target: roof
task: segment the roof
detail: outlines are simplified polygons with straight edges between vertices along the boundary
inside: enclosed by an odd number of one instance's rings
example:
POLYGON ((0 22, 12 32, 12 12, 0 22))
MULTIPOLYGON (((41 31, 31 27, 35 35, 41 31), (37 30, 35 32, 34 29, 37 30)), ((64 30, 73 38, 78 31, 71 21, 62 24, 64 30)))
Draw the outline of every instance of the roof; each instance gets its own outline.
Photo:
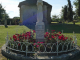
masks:
MULTIPOLYGON (((18 7, 21 7, 23 5, 36 5, 37 1, 38 0, 25 0, 27 1, 23 1, 19 3, 18 7)), ((47 7, 51 7, 52 9, 52 6, 46 2, 44 1, 43 0, 43 5, 47 5, 47 7)))

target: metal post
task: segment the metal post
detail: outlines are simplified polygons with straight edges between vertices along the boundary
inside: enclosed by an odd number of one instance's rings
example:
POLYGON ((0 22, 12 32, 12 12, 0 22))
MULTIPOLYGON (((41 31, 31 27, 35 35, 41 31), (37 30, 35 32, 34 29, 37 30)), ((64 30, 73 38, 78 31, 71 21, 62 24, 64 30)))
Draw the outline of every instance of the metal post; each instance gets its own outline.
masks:
POLYGON ((63 35, 63 31, 62 29, 62 33, 63 35))
POLYGON ((73 32, 73 42, 74 40, 74 30, 73 32))
POLYGON ((27 43, 28 41, 29 35, 28 37, 27 35, 27 43))
POLYGON ((25 39, 25 34, 24 36, 24 41, 25 39))
POLYGON ((7 37, 6 44, 8 44, 8 38, 9 40, 8 35, 8 31, 7 33, 7 37))
POLYGON ((17 35, 17 31, 16 29, 16 33, 17 35))
POLYGON ((47 31, 48 33, 48 28, 47 31))
POLYGON ((75 34, 75 47, 77 47, 77 39, 75 34))
POLYGON ((75 38, 74 34, 74 30, 73 33, 73 42, 72 40, 74 50, 76 48, 74 46, 76 45, 73 43, 74 41, 75 40, 74 37, 75 38))
POLYGON ((28 48, 28 44, 26 47, 26 58, 27 56, 28 48))
POLYGON ((31 28, 30 31, 31 33, 31 28))
POLYGON ((28 37, 30 36, 27 36, 27 40, 26 51, 26 56, 27 58, 28 46, 28 37))
POLYGON ((8 47, 7 49, 8 41, 8 33, 7 31, 7 35, 6 44, 6 49, 7 47, 6 52, 8 52, 8 47))
POLYGON ((58 35, 57 37, 57 57, 58 55, 58 35))
MULTIPOLYGON (((31 33, 31 38, 32 36, 32 31, 31 33)), ((32 29, 31 28, 31 30, 32 30, 32 29)))

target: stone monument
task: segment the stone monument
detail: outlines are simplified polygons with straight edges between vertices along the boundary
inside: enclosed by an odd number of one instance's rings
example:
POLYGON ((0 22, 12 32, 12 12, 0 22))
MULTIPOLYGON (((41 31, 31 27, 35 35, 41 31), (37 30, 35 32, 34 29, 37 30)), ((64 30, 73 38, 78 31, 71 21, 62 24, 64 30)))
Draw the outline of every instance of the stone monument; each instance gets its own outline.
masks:
POLYGON ((44 37, 45 29, 45 25, 43 21, 43 1, 41 0, 37 0, 37 21, 35 26, 36 36, 36 41, 40 41, 40 42, 44 41, 44 37))
MULTIPOLYGON (((20 9, 20 20, 22 23, 22 25, 24 25, 31 29, 35 30, 35 26, 37 21, 37 7, 36 3, 37 5, 37 0, 27 0, 20 2, 18 6, 20 9)), ((48 26, 51 21, 51 13, 52 7, 48 2, 44 1, 42 1, 43 3, 43 21, 45 25, 45 28, 48 29, 49 29, 48 26)))

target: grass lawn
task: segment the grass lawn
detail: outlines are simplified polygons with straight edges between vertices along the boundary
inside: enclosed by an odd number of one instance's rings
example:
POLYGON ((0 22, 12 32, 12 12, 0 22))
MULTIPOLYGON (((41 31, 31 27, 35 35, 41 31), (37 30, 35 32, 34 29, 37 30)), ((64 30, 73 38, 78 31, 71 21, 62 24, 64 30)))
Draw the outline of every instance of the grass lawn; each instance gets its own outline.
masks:
POLYGON ((14 26, 8 26, 8 28, 3 27, 5 26, 0 26, 0 49, 2 47, 5 42, 5 38, 7 35, 7 31, 9 35, 10 36, 16 33, 23 33, 24 30, 29 31, 30 29, 24 26, 20 26, 16 25, 14 26))
MULTIPOLYGON (((63 30, 64 34, 68 34, 72 35, 74 30, 76 37, 77 35, 77 45, 80 46, 80 23, 76 24, 77 25, 69 24, 64 24, 52 23, 51 25, 50 23, 49 29, 49 33, 52 29, 53 30, 57 31, 55 32, 63 30)), ((7 31, 10 36, 16 33, 22 33, 25 29, 25 31, 29 31, 30 29, 24 26, 14 25, 16 26, 8 26, 8 28, 3 27, 5 26, 0 26, 0 49, 5 43, 5 38, 7 35, 7 31)), ((6 58, 2 58, 2 60, 6 60, 6 58)))

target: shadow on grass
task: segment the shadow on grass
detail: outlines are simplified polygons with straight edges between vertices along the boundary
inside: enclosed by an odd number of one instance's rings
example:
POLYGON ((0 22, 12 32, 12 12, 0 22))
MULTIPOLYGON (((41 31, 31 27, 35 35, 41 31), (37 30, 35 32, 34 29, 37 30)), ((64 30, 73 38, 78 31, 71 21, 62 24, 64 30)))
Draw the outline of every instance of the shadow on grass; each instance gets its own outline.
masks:
POLYGON ((51 30, 55 30, 56 32, 64 30, 62 31, 65 33, 72 33, 74 31, 76 33, 80 33, 80 25, 67 24, 65 24, 53 23, 54 24, 50 24, 49 27, 49 33, 51 30))

